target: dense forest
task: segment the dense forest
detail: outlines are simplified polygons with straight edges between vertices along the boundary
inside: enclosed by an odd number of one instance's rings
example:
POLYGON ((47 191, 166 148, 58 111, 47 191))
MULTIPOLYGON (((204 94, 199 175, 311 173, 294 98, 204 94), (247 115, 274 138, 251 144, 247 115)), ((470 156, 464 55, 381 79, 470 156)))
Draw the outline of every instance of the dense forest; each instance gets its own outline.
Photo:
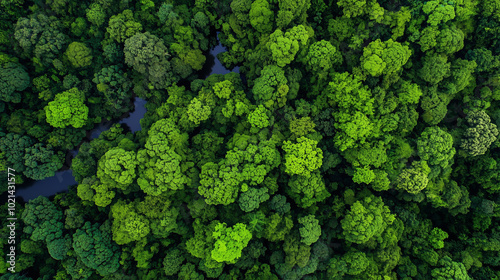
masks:
POLYGON ((106 279, 255 280, 390 279, 489 280, 500 278, 500 0, 118 0, 0 0, 0 208, 1 280, 56 279, 106 279), (16 187, 27 181, 42 180, 70 167, 77 183, 64 192, 50 197, 40 196, 27 202, 16 196, 16 187), (211 49, 220 43, 228 50, 216 56, 228 70, 239 66, 239 73, 203 75, 211 49), (145 99, 147 112, 140 122, 142 130, 134 132, 118 121, 134 109, 134 98, 145 99), (95 139, 89 139, 89 131, 103 122, 116 122, 95 139), (75 158, 69 153, 78 148, 75 158))

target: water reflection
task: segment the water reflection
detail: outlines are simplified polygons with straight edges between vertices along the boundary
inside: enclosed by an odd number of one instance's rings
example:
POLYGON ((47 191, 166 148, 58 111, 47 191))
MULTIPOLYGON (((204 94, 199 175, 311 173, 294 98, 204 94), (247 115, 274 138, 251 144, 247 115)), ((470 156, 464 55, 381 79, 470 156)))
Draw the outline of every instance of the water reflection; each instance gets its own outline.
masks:
POLYGON ((16 197, 22 197, 26 202, 39 196, 50 196, 62 192, 66 192, 70 186, 77 184, 72 174, 72 170, 65 170, 56 172, 55 176, 46 178, 40 181, 34 181, 26 182, 21 185, 16 185, 16 197))

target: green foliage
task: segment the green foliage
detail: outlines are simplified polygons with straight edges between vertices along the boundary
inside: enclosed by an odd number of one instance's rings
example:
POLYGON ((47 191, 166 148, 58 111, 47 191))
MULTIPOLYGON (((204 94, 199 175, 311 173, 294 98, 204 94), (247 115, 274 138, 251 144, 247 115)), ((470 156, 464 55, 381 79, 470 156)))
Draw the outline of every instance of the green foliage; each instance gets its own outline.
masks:
POLYGON ((159 195, 170 190, 181 190, 189 181, 188 177, 184 175, 181 166, 183 158, 177 151, 183 151, 183 147, 187 139, 187 135, 180 132, 172 119, 163 119, 158 121, 152 126, 148 132, 149 136, 145 145, 145 149, 142 149, 137 152, 137 160, 139 164, 138 177, 137 182, 142 190, 149 195, 159 195))
POLYGON ((304 118, 297 119, 293 119, 290 123, 290 131, 295 135, 298 137, 302 137, 311 132, 314 132, 315 124, 310 118, 311 117, 302 117, 304 118))
POLYGON ((270 123, 269 122, 269 116, 268 118, 269 111, 263 105, 259 105, 256 109, 248 114, 248 122, 253 126, 251 127, 263 128, 268 127, 270 123))
POLYGON ((111 16, 109 20, 109 25, 106 29, 112 39, 120 43, 124 42, 129 38, 142 31, 143 28, 141 23, 134 21, 133 11, 127 9, 121 13, 117 15, 111 16))
POLYGON ((345 239, 350 242, 361 244, 368 242, 372 238, 376 238, 380 237, 388 226, 394 222, 395 217, 385 205, 380 197, 375 197, 372 195, 354 203, 344 218, 341 222, 345 239))
POLYGON ((309 50, 305 58, 306 66, 311 73, 316 73, 321 72, 326 72, 333 67, 341 64, 343 59, 342 56, 335 46, 332 45, 329 41, 321 40, 310 45, 309 50))
POLYGON ((198 193, 206 198, 207 204, 220 204, 227 205, 234 202, 240 190, 242 190, 244 185, 258 185, 264 182, 266 175, 280 164, 281 159, 280 155, 273 142, 269 141, 258 141, 255 136, 243 135, 236 134, 233 138, 230 148, 225 157, 218 163, 208 162, 202 166, 200 176, 200 182, 201 186, 198 189, 198 193))
POLYGON ((172 276, 177 274, 181 268, 182 265, 185 259, 185 257, 179 249, 172 249, 167 252, 167 253, 163 261, 163 265, 164 271, 167 276, 172 276))
POLYGON ((123 201, 119 201, 111 206, 111 213, 114 220, 112 227, 112 232, 113 240, 119 245, 127 244, 133 241, 137 241, 144 237, 148 235, 150 231, 149 221, 135 211, 132 204, 127 204, 123 201))
POLYGON ((306 29, 302 24, 291 29, 284 33, 279 29, 275 31, 270 35, 270 39, 267 45, 272 54, 273 59, 279 67, 283 67, 291 63, 294 59, 300 47, 306 45, 309 38, 309 35, 306 29))
POLYGON ((498 129, 500 113, 500 0, 415 1, 363 0, 248 0, 138 1, 0 0, 0 178, 5 182, 0 189, 9 201, 0 206, 0 217, 8 222, 0 230, 0 242, 9 253, 16 244, 16 273, 9 273, 8 254, 0 266, 1 279, 181 279, 262 280, 377 279, 500 279, 499 210, 500 175, 498 129), (30 193, 38 188, 54 189, 41 179, 62 180, 58 171, 69 166, 78 184, 55 196, 32 198, 30 193), (17 217, 15 241, 12 235, 11 217, 17 217))
POLYGON ((463 263, 455 262, 449 257, 445 255, 439 262, 440 267, 432 269, 431 274, 434 279, 441 280, 449 280, 453 279, 462 280, 467 280, 472 279, 467 273, 467 271, 464 266, 463 263))
POLYGON ((73 247, 75 253, 85 266, 96 270, 99 275, 104 276, 110 275, 117 271, 120 265, 119 262, 119 247, 114 243, 112 241, 109 233, 100 229, 99 224, 92 224, 87 221, 81 229, 77 229, 73 236, 73 247))
POLYGON ((468 127, 465 131, 460 146, 468 155, 472 156, 476 156, 484 154, 490 146, 496 139, 499 133, 496 125, 492 123, 490 118, 486 112, 482 111, 476 111, 468 114, 466 118, 467 125, 468 127))
POLYGON ((395 42, 391 39, 383 43, 379 38, 375 41, 371 42, 368 46, 363 49, 363 56, 361 60, 361 63, 364 69, 372 76, 379 76, 382 74, 391 74, 397 72, 406 64, 411 55, 411 52, 407 46, 402 46, 399 42, 395 42))
POLYGON ((284 106, 286 102, 286 96, 289 90, 288 81, 283 70, 277 66, 272 65, 268 65, 263 68, 261 72, 261 76, 255 80, 255 83, 252 90, 254 97, 259 104, 263 104, 266 108, 272 109, 279 108, 284 106))
POLYGON ((218 223, 215 227, 213 234, 215 241, 214 248, 211 252, 211 257, 218 262, 235 263, 237 259, 241 257, 241 251, 245 248, 252 237, 251 232, 247 229, 245 224, 239 223, 235 224, 233 227, 229 227, 224 223, 218 223))
POLYGON ((95 2, 94 1, 86 10, 86 16, 88 21, 93 24, 97 26, 101 26, 105 22, 106 18, 106 15, 104 10, 100 4, 95 2))
POLYGON ((0 100, 6 102, 10 102, 17 103, 21 102, 22 98, 20 92, 25 90, 29 86, 30 82, 30 78, 28 74, 19 64, 13 63, 0 63, 0 100))
POLYGON ((125 188, 133 182, 136 176, 135 169, 137 164, 135 152, 131 151, 126 151, 121 148, 115 148, 106 152, 103 157, 99 160, 97 172, 97 176, 103 184, 119 188, 125 190, 125 188))
POLYGON ((22 220, 26 225, 23 230, 26 233, 30 235, 30 239, 34 241, 42 241, 49 243, 55 240, 61 239, 63 236, 64 225, 62 222, 63 214, 47 197, 39 196, 28 203, 22 215, 22 220))
POLYGON ((85 44, 78 42, 74 42, 70 44, 69 45, 65 53, 68 59, 75 68, 80 68, 85 67, 91 65, 92 61, 92 58, 91 51, 85 44))
POLYGON ((321 228, 319 224, 319 222, 315 217, 314 215, 309 215, 298 219, 298 223, 301 225, 299 229, 301 238, 301 242, 302 242, 309 246, 314 243, 318 240, 321 234, 321 228))
POLYGON ((287 189, 287 193, 294 199, 296 204, 302 208, 306 208, 323 201, 327 198, 330 197, 330 193, 326 190, 324 181, 321 176, 319 170, 313 171, 309 177, 300 175, 293 175, 288 184, 290 189, 287 189))
POLYGON ((455 154, 455 148, 453 148, 453 136, 437 127, 427 127, 422 133, 417 142, 418 155, 423 160, 430 166, 434 174, 430 177, 434 177, 439 174, 439 170, 447 170, 453 162, 453 158, 455 154), (438 167, 438 172, 433 171, 438 167))
POLYGON ((84 103, 85 99, 83 93, 76 88, 71 89, 63 92, 56 95, 55 99, 46 106, 44 108, 46 114, 47 122, 54 127, 63 128, 70 125, 76 128, 79 128, 85 125, 87 121, 89 109, 84 103))
POLYGON ((274 12, 270 8, 268 1, 264 0, 256 0, 251 4, 251 8, 249 12, 249 17, 251 25, 260 33, 268 33, 272 30, 273 24, 271 20, 274 16, 274 12))
POLYGON ((140 33, 134 32, 131 37, 125 40, 124 49, 125 63, 141 74, 143 74, 155 88, 164 88, 176 81, 171 72, 171 66, 168 60, 169 55, 168 51, 163 42, 157 36, 153 35, 148 32, 144 33, 140 33))
POLYGON ((400 174, 396 181, 396 188, 404 190, 412 194, 417 194, 421 191, 426 188, 429 182, 429 178, 428 177, 431 170, 428 166, 426 161, 414 161, 410 168, 405 168, 400 174))
POLYGON ((41 180, 45 178, 54 176, 56 171, 62 167, 62 160, 60 154, 55 154, 54 151, 44 146, 41 142, 34 145, 25 149, 24 164, 26 167, 24 174, 28 177, 35 180, 41 180))
POLYGON ((241 209, 245 212, 250 212, 256 209, 258 209, 260 204, 268 200, 270 196, 269 197, 268 191, 266 188, 262 188, 258 189, 254 188, 250 188, 245 192, 244 192, 240 195, 239 200, 238 202, 241 209))
POLYGON ((323 156, 323 151, 319 148, 316 147, 318 142, 314 140, 305 137, 301 137, 297 139, 297 143, 293 143, 290 141, 284 141, 282 148, 285 152, 285 165, 286 169, 285 172, 291 174, 302 175, 300 176, 310 177, 312 172, 317 169, 321 167, 323 156))

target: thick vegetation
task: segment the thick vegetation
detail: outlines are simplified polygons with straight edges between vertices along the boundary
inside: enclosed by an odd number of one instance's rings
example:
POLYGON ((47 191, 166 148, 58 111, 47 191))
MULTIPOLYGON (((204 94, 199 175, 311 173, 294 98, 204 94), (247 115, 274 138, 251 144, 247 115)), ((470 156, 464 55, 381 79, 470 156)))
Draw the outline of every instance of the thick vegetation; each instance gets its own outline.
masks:
MULTIPOLYGON (((52 177, 58 170, 70 168, 78 184, 52 198, 40 197, 25 203, 17 198, 16 273, 11 274, 5 261, 0 262, 0 279, 158 279, 287 280, 358 279, 366 280, 413 279, 500 280, 500 2, 496 0, 419 1, 409 0, 93 0, 0 0, 0 144, 1 196, 7 196, 7 168, 15 168, 16 183, 52 177), (119 120, 132 110, 135 96, 147 100, 147 113, 141 121, 142 130, 132 133, 126 126, 117 123, 92 141, 86 133, 99 123, 119 120), (208 52, 219 42, 227 49, 216 57, 228 70, 238 66, 239 73, 204 75, 214 59, 208 52), (71 162, 67 152, 77 148, 79 153, 71 162)), ((8 252, 9 227, 0 227, 0 245, 8 252)), ((7 204, 1 205, 0 218, 7 222, 7 204)))

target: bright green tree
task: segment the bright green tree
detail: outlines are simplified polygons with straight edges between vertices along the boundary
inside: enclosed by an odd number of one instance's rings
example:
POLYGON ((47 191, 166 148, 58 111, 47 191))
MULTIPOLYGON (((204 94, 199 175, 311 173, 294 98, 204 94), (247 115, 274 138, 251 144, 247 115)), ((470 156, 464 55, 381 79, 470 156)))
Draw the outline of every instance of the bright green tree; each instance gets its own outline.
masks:
POLYGON ((404 46, 398 42, 394 42, 391 38, 387 41, 383 42, 379 39, 375 41, 371 42, 368 46, 363 49, 363 55, 361 62, 362 67, 372 76, 379 76, 382 74, 391 74, 400 70, 408 61, 411 55, 411 50, 409 50, 408 46, 404 46))
POLYGON ((135 152, 131 151, 126 151, 121 148, 113 148, 105 153, 105 154, 99 161, 98 165, 97 176, 103 184, 109 185, 111 187, 116 187, 125 190, 125 188, 133 182, 136 176, 136 171, 135 169, 137 164, 135 152))
POLYGON ((260 33, 268 33, 272 31, 273 26, 273 22, 270 20, 274 18, 274 12, 272 11, 268 1, 264 0, 256 0, 251 4, 251 8, 249 12, 249 17, 251 25, 260 33))
POLYGON ((227 223, 218 223, 215 227, 213 234, 215 241, 214 248, 211 252, 211 257, 218 262, 235 263, 237 259, 241 257, 241 253, 243 249, 247 246, 252 237, 251 232, 247 229, 245 224, 238 223, 231 227, 227 227, 227 223))
POLYGON ((85 125, 88 117, 89 108, 84 104, 85 98, 84 93, 75 88, 68 90, 56 95, 55 99, 48 104, 44 109, 46 114, 47 122, 54 127, 63 128, 71 124, 74 128, 79 128, 85 125))
POLYGON ((310 177, 312 172, 317 169, 321 167, 322 163, 323 155, 323 151, 317 147, 318 142, 314 140, 305 137, 301 137, 297 139, 297 143, 293 143, 290 141, 284 141, 282 148, 285 152, 285 172, 291 174, 302 175, 300 176, 310 177))
POLYGON ((428 176, 431 170, 428 166, 426 161, 413 161, 411 168, 406 168, 401 172, 399 176, 396 180, 396 188, 404 190, 412 194, 417 194, 427 187, 429 180, 428 176))

